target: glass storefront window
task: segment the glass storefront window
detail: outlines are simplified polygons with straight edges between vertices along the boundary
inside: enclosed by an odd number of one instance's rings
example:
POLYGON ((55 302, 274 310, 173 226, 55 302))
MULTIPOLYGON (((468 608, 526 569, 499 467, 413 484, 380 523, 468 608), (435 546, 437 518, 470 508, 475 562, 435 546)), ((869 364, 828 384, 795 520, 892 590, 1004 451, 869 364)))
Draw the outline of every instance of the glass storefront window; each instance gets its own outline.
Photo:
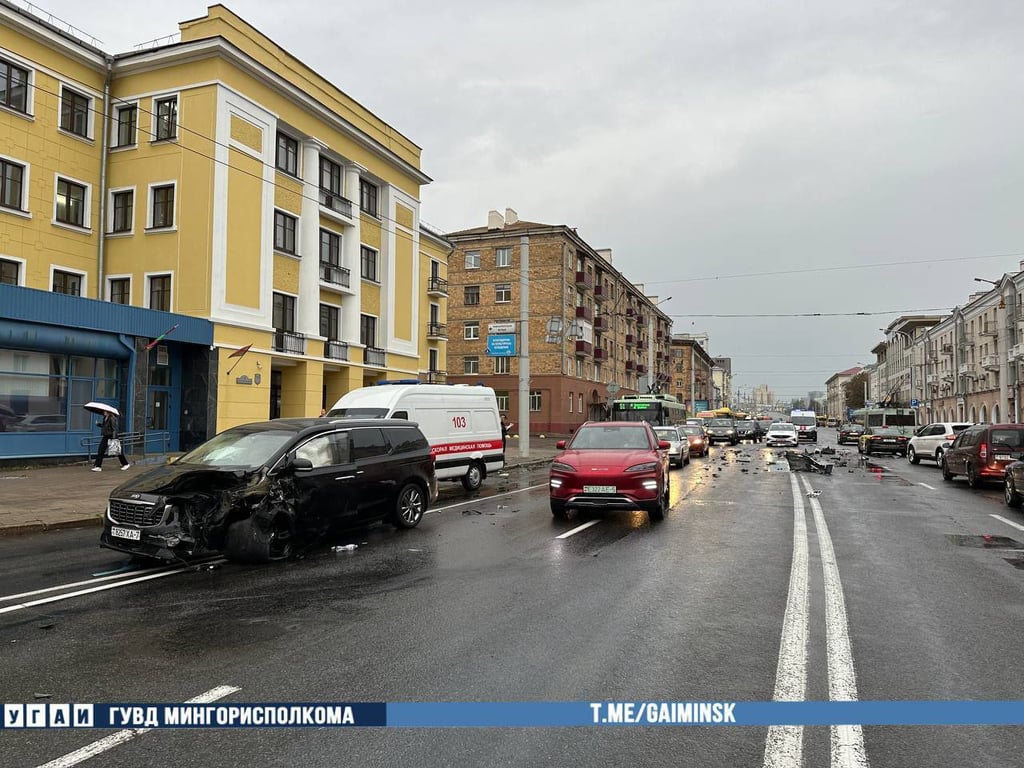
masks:
POLYGON ((78 377, 90 377, 95 376, 96 360, 90 357, 77 357, 72 357, 72 365, 71 374, 78 377))

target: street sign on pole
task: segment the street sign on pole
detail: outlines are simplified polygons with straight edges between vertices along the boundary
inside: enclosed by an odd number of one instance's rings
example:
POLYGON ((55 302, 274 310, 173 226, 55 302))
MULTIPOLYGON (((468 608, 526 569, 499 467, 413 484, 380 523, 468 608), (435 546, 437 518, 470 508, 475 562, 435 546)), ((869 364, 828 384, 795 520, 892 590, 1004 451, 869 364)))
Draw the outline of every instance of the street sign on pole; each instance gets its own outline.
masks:
POLYGON ((512 357, 516 355, 516 338, 515 334, 500 334, 498 335, 489 335, 487 339, 487 355, 497 357, 512 357))
POLYGON ((514 334, 516 330, 515 322, 492 322, 488 324, 488 334, 514 334))
POLYGON ((920 404, 918 399, 912 399, 910 402, 910 407, 913 408, 918 408, 920 404))

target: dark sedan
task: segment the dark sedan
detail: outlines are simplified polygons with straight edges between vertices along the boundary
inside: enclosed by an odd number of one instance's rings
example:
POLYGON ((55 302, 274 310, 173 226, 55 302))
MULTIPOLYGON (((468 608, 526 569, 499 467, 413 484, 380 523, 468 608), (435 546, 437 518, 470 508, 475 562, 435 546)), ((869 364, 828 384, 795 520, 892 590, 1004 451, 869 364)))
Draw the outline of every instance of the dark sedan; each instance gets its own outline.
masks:
POLYGON ((761 435, 758 429, 757 424, 754 420, 746 419, 748 420, 736 420, 736 433, 739 441, 748 440, 755 442, 761 441, 761 435))
POLYGON ((860 425, 851 423, 847 423, 842 425, 839 429, 837 443, 841 445, 849 443, 859 444, 860 437, 864 432, 864 427, 860 425))
POLYGON ((145 557, 170 560, 216 551, 240 562, 264 562, 289 558, 298 544, 314 542, 334 526, 359 524, 384 519, 401 528, 414 528, 438 493, 433 461, 427 440, 414 423, 401 420, 332 420, 322 419, 282 419, 239 426, 221 433, 171 464, 155 468, 119 486, 110 494, 101 546, 145 557))
POLYGON ((860 438, 859 448, 860 452, 867 455, 878 454, 894 454, 905 456, 907 451, 908 437, 894 427, 870 427, 860 438))

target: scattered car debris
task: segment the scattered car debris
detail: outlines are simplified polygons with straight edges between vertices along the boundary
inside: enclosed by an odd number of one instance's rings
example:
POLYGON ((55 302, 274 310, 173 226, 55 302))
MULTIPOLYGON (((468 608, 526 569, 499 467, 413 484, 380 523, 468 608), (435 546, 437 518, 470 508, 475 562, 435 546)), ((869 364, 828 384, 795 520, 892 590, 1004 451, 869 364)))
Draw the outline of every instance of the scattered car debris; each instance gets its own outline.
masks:
POLYGON ((332 551, 336 552, 349 551, 354 551, 358 549, 358 545, 353 543, 343 545, 337 545, 332 547, 332 551))
POLYGON ((822 491, 813 490, 808 492, 807 492, 806 496, 809 498, 816 498, 820 496, 821 492, 822 491))
POLYGON ((785 454, 790 471, 801 471, 816 472, 827 475, 832 474, 833 464, 824 464, 815 460, 811 454, 805 451, 800 453, 794 451, 790 451, 785 454))
POLYGON ((53 698, 53 694, 47 693, 41 693, 37 692, 33 694, 35 699, 48 699, 53 698))
POLYGON ((479 510, 473 509, 469 509, 467 510, 463 510, 462 514, 465 516, 468 515, 480 515, 484 514, 479 510))
POLYGON ((56 622, 51 622, 38 625, 38 629, 49 630, 56 626, 56 622))

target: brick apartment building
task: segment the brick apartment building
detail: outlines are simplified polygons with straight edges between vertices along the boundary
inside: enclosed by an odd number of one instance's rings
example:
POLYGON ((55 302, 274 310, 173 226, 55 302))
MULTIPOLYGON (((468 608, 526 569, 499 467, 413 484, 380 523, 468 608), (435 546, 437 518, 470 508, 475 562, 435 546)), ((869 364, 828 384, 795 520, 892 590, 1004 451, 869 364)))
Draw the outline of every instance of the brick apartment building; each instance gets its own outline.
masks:
POLYGON ((446 237, 456 248, 449 258, 448 351, 448 383, 484 384, 496 390, 500 409, 514 422, 518 420, 520 283, 523 244, 528 244, 530 397, 531 433, 566 434, 586 420, 607 418, 609 398, 656 388, 666 391, 671 379, 671 318, 656 307, 657 298, 644 295, 642 286, 632 284, 612 264, 611 251, 591 248, 571 227, 521 221, 510 208, 503 214, 491 210, 487 226, 450 233, 446 237), (491 335, 491 353, 512 352, 507 345, 510 330, 515 332, 515 355, 487 354, 491 335), (497 336, 504 336, 506 346, 499 348, 497 336))

